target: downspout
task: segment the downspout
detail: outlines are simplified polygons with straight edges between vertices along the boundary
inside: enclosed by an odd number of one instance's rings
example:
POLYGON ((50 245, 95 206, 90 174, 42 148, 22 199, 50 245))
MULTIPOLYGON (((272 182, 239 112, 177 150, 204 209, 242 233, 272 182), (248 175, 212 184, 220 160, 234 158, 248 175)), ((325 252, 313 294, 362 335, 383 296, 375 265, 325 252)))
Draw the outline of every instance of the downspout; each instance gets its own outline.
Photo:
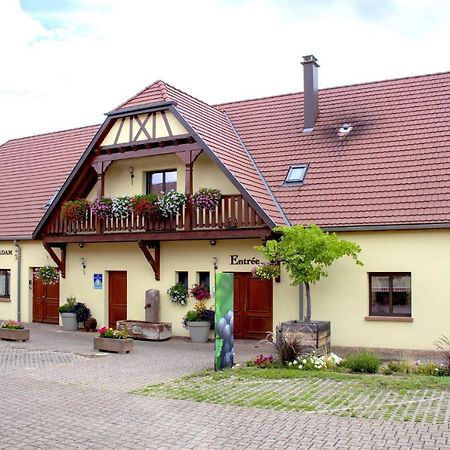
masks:
POLYGON ((14 245, 16 249, 15 254, 17 262, 17 272, 16 279, 17 281, 16 285, 17 307, 17 321, 21 322, 21 293, 20 289, 21 283, 21 248, 17 241, 15 239, 14 241, 14 245))
POLYGON ((302 321, 304 320, 304 286, 302 282, 299 286, 299 320, 302 321))

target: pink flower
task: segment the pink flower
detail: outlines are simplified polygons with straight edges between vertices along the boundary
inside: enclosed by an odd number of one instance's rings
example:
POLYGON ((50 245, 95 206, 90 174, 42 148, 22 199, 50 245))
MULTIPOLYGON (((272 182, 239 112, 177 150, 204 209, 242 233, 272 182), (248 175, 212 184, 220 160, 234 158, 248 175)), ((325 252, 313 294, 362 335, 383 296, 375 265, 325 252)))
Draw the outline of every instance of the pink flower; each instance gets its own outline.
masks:
POLYGON ((108 327, 104 326, 98 330, 99 334, 101 335, 105 334, 106 330, 107 332, 107 328, 108 327))

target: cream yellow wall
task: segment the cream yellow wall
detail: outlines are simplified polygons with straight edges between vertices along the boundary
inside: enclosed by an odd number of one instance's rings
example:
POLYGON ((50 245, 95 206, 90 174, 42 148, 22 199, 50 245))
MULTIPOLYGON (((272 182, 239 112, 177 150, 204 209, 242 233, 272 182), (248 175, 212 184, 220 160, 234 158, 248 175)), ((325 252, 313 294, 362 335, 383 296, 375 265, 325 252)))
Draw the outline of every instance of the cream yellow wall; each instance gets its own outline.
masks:
POLYGON ((341 237, 358 242, 362 248, 361 259, 364 263, 364 267, 357 267, 348 259, 341 260, 332 267, 329 277, 321 281, 312 289, 313 303, 313 319, 332 320, 332 344, 337 345, 351 345, 369 347, 386 347, 410 349, 432 349, 434 340, 443 334, 450 336, 450 291, 448 287, 450 279, 450 231, 416 231, 356 233, 342 233, 341 237), (369 314, 369 295, 368 272, 411 272, 412 286, 412 323, 398 322, 370 322, 363 319, 369 314))
POLYGON ((0 320, 16 319, 16 305, 15 301, 17 293, 17 284, 15 283, 17 271, 17 266, 16 249, 13 244, 13 242, 5 241, 0 241, 0 269, 10 270, 10 299, 0 298, 0 320), (7 254, 11 252, 11 255, 7 254))
MULTIPOLYGON (((105 196, 116 196, 140 194, 145 193, 146 189, 146 173, 148 172, 172 169, 177 170, 177 190, 184 193, 185 187, 185 166, 179 157, 173 154, 155 156, 116 161, 112 163, 105 176, 105 196), (134 177, 132 181, 130 176, 130 167, 133 168, 134 177)), ((193 168, 193 190, 195 191, 202 187, 212 187, 220 189, 223 194, 237 194, 238 191, 225 175, 213 162, 208 155, 201 153, 195 162, 193 168)), ((91 201, 95 199, 97 194, 97 189, 95 186, 91 191, 87 198, 91 201)))

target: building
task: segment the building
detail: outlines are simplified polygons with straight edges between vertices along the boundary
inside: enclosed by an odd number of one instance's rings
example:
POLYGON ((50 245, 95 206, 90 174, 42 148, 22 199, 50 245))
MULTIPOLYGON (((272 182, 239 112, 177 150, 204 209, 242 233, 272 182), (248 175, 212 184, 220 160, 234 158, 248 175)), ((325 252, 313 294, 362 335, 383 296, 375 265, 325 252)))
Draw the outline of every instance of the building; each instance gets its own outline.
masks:
POLYGON ((360 244, 363 268, 344 258, 333 265, 328 277, 312 288, 313 319, 331 321, 333 345, 417 349, 431 349, 436 338, 449 332, 450 295, 448 289, 450 234, 450 73, 446 73, 317 90, 318 61, 312 56, 304 57, 304 92, 211 106, 159 80, 107 114, 104 124, 13 140, 0 146, 0 317, 58 324, 57 307, 70 295, 87 304, 101 326, 120 318, 143 320, 145 291, 152 288, 161 290, 161 320, 173 322, 174 335, 185 335, 181 322, 187 308, 171 302, 165 291, 178 280, 191 284, 202 280, 213 284, 215 270, 235 273, 236 337, 259 338, 283 320, 298 319, 302 309, 302 291, 291 286, 284 272, 279 282, 251 279, 250 270, 262 256, 253 248, 270 235, 273 225, 314 223, 360 244), (202 187, 219 188, 223 195, 219 208, 208 214, 186 205, 180 215, 165 221, 126 219, 97 220, 91 213, 83 223, 74 224, 61 217, 61 207, 66 200, 139 194, 173 189, 191 194, 202 187), (33 270, 51 262, 61 269, 60 285, 44 286, 33 276, 33 270))

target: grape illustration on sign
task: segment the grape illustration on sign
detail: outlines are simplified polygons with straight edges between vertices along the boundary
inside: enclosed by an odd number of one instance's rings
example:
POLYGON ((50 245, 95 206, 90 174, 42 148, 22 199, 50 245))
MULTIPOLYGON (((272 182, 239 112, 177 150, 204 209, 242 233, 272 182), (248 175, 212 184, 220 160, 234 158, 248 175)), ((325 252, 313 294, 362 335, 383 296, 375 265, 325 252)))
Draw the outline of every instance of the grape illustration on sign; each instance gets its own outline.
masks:
POLYGON ((233 314, 234 292, 234 277, 233 273, 223 273, 217 272, 215 282, 216 289, 215 304, 215 328, 216 332, 215 341, 215 370, 219 370, 232 367, 234 358, 233 329, 233 314))

